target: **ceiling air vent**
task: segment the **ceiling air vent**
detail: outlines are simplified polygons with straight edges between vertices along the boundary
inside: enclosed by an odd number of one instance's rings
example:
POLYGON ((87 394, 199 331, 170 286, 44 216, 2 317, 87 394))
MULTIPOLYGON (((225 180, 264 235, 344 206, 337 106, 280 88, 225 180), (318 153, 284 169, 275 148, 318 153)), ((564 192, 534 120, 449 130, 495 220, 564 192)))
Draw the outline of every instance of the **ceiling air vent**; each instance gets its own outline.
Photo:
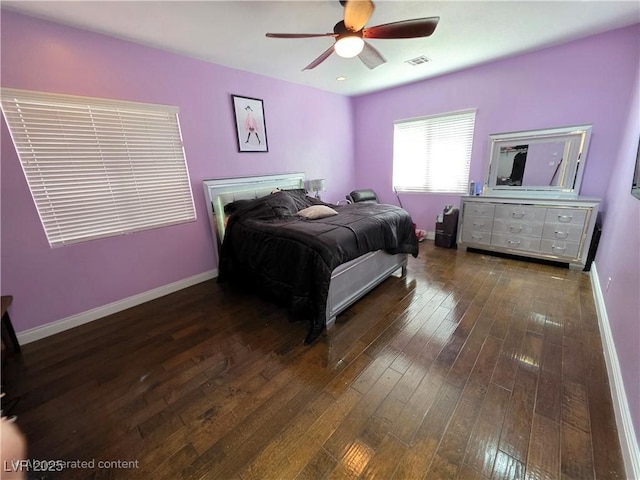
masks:
POLYGON ((415 66, 430 62, 431 60, 427 57, 423 55, 411 59, 404 62, 410 65, 415 66))

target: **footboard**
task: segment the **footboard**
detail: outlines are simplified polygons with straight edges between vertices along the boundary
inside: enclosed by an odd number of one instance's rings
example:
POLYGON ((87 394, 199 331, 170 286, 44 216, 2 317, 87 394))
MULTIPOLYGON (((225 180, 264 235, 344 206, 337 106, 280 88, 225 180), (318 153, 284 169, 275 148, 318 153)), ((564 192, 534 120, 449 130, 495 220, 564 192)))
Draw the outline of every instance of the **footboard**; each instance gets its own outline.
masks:
POLYGON ((336 316, 354 303, 400 268, 402 269, 402 275, 406 275, 407 254, 400 254, 392 255, 380 250, 366 254, 358 258, 339 266, 332 274, 327 304, 326 317, 327 328, 335 323, 336 316))

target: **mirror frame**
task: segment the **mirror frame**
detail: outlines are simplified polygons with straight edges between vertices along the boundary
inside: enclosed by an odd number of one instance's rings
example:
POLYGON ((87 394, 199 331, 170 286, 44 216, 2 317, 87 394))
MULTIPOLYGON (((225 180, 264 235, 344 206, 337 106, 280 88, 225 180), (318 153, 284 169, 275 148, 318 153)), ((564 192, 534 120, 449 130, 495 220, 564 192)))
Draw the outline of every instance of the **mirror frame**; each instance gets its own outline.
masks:
POLYGON ((634 197, 640 200, 640 138, 638 144, 634 174, 632 182, 631 193, 634 197))
POLYGON ((487 195, 494 196, 523 197, 572 198, 577 198, 580 190, 591 134, 592 125, 579 125, 564 127, 505 133, 489 135, 490 149, 487 182, 487 195), (559 178, 564 178, 562 184, 557 186, 550 186, 522 185, 518 186, 506 185, 498 185, 498 164, 501 147, 529 144, 532 140, 539 144, 541 140, 555 141, 553 139, 566 139, 565 144, 569 141, 575 141, 579 142, 577 155, 564 162, 559 172, 559 178), (575 178, 571 184, 565 179, 575 178))

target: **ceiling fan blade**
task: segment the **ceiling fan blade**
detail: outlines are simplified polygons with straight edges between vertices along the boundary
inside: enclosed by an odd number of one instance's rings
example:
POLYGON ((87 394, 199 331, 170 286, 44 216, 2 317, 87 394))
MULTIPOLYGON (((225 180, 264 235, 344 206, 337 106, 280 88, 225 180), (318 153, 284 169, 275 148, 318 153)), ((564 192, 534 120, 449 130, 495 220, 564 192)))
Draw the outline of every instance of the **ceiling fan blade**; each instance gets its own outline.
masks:
POLYGON ((365 42, 364 47, 362 51, 358 56, 360 59, 369 69, 373 69, 387 62, 386 60, 379 51, 367 42, 365 42))
POLYGON ((324 61, 333 53, 334 49, 333 45, 323 53, 310 64, 303 69, 303 71, 305 70, 309 70, 314 68, 324 61))
POLYGON ((370 27, 363 30, 363 38, 390 39, 413 38, 430 36, 434 31, 439 21, 439 17, 422 18, 407 20, 370 27))
POLYGON ((338 34, 331 32, 333 33, 327 33, 309 34, 305 33, 301 34, 279 33, 266 33, 266 37, 273 38, 283 38, 288 39, 303 38, 324 37, 331 36, 335 37, 338 34))
POLYGON ((347 28, 352 31, 355 32, 362 30, 374 11, 374 6, 371 0, 348 0, 345 6, 344 19, 344 23, 347 28))

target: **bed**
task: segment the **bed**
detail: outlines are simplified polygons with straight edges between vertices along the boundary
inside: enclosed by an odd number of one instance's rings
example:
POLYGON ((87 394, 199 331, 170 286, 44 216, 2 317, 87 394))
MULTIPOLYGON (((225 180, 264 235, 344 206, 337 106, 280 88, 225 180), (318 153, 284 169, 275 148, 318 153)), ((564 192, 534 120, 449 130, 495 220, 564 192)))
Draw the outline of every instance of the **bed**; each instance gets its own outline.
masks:
POLYGON ((312 343, 325 328, 331 326, 339 314, 391 275, 399 270, 404 277, 409 253, 417 257, 418 247, 411 218, 403 209, 391 205, 367 204, 331 205, 306 195, 303 172, 290 174, 205 180, 204 186, 214 242, 218 246, 219 280, 251 285, 275 301, 287 305, 293 314, 310 319, 310 328, 304 343, 312 343), (328 207, 337 213, 322 218, 306 219, 297 214, 302 210, 323 210, 328 207))

